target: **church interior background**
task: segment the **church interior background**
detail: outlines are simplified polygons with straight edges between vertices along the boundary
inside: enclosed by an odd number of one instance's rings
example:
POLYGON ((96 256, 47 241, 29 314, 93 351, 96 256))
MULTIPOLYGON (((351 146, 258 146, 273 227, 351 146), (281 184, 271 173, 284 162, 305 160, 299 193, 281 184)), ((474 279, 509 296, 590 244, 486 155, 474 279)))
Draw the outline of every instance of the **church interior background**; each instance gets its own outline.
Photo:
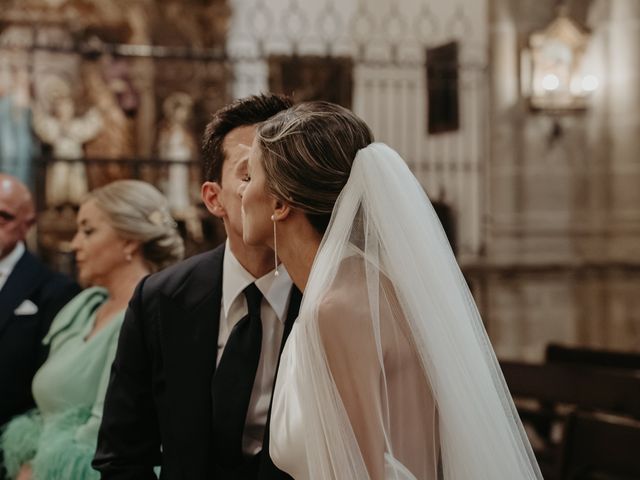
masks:
POLYGON ((157 185, 167 196, 192 254, 222 241, 222 226, 208 216, 199 201, 199 141, 210 114, 236 97, 268 90, 291 94, 296 101, 326 99, 351 108, 371 125, 377 140, 390 144, 403 156, 435 204, 473 292, 498 356, 506 359, 541 360, 548 342, 638 352, 640 343, 640 162, 640 1, 627 0, 318 0, 0 0, 0 169, 23 179, 36 193, 39 215, 33 246, 55 268, 73 273, 69 242, 75 228, 74 215, 83 192, 119 178, 139 178, 157 185))

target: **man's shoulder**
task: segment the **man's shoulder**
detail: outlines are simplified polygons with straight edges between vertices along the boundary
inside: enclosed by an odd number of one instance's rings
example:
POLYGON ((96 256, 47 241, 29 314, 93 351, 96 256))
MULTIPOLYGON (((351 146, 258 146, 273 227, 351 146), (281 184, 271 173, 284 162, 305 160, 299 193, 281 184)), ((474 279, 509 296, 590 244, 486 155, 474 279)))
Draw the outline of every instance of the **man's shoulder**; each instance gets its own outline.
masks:
POLYGON ((150 295, 161 292, 167 295, 170 295, 181 289, 195 277, 207 275, 221 268, 224 251, 224 244, 215 249, 190 257, 169 267, 151 275, 146 280, 144 286, 144 295, 150 295))
POLYGON ((41 276, 49 276, 54 272, 47 267, 43 261, 33 254, 27 250, 24 250, 24 252, 15 265, 13 270, 18 269, 33 272, 33 274, 41 276))
POLYGON ((40 259, 28 251, 26 251, 16 266, 16 268, 25 269, 28 273, 32 275, 32 284, 39 291, 50 294, 57 295, 69 289, 71 297, 80 291, 80 288, 72 278, 64 274, 52 270, 40 259))

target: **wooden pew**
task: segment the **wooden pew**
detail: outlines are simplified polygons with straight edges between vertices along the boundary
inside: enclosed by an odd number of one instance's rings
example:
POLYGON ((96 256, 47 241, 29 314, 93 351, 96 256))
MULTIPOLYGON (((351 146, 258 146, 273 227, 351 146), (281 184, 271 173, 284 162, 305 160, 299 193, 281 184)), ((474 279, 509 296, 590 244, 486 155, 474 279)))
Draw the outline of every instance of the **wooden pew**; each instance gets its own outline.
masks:
POLYGON ((516 398, 525 398, 534 399, 546 404, 564 404, 575 405, 581 408, 613 412, 640 418, 640 372, 622 372, 559 364, 547 364, 541 365, 518 362, 502 361, 500 365, 511 393, 516 398))
POLYGON ((560 452, 559 439, 554 438, 553 432, 562 431, 567 415, 576 408, 593 411, 612 412, 640 419, 640 372, 628 371, 618 371, 580 366, 560 364, 532 364, 509 361, 500 362, 506 382, 513 397, 523 422, 532 426, 543 445, 536 449, 536 455, 546 479, 558 478, 560 452))
POLYGON ((640 371, 640 354, 636 353, 625 352, 577 347, 569 347, 557 344, 548 344, 546 350, 545 359, 546 363, 561 364, 568 364, 612 369, 631 370, 636 370, 640 371))
POLYGON ((584 413, 577 411, 570 414, 567 421, 562 451, 561 470, 561 480, 591 480, 596 479, 623 480, 640 479, 640 422, 617 416, 584 413))

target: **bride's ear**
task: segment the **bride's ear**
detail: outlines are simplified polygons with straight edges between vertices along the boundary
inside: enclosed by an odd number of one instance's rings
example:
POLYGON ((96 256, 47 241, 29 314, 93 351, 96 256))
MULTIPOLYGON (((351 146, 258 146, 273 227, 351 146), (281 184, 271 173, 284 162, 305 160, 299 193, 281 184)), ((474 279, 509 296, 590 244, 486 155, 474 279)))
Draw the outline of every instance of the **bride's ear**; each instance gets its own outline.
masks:
POLYGON ((280 200, 275 200, 275 203, 273 217, 274 221, 282 221, 288 218, 292 211, 291 206, 287 203, 280 200))

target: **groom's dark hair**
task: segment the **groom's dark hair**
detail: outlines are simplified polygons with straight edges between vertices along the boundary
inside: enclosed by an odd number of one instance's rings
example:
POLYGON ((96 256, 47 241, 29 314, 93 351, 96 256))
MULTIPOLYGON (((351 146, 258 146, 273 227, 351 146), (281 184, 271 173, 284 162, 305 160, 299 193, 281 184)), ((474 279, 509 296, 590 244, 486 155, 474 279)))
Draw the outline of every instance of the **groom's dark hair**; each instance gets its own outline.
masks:
POLYGON ((223 149, 223 142, 226 135, 234 129, 239 127, 258 124, 270 118, 276 114, 291 107, 293 103, 289 97, 277 94, 269 93, 245 97, 234 101, 216 112, 207 126, 203 138, 202 149, 204 165, 204 174, 207 181, 221 182, 222 166, 225 159, 225 153, 223 149))

